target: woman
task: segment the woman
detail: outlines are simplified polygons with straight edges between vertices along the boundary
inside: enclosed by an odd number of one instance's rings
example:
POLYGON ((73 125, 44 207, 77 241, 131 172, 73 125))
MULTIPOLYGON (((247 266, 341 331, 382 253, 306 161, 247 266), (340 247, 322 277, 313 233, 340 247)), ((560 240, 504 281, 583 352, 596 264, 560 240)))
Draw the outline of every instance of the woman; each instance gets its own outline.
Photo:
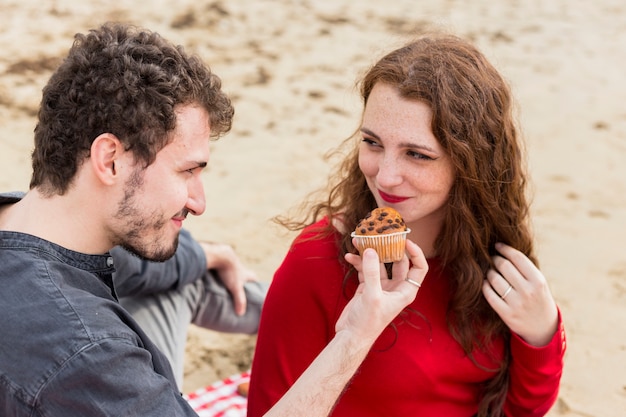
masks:
POLYGON ((513 102, 509 88, 497 71, 474 46, 454 36, 434 35, 421 38, 386 55, 370 69, 360 83, 364 109, 357 145, 340 166, 328 198, 312 206, 306 220, 281 220, 290 229, 303 229, 273 279, 263 310, 252 372, 248 416, 258 417, 280 397, 333 336, 334 322, 356 289, 356 274, 342 256, 356 252, 349 237, 359 220, 373 207, 391 206, 400 212, 411 231, 409 238, 419 245, 428 259, 429 269, 415 300, 384 330, 335 408, 332 416, 543 416, 556 400, 562 370, 565 340, 559 312, 543 275, 538 271, 528 219, 527 183, 520 138, 512 113, 513 102))

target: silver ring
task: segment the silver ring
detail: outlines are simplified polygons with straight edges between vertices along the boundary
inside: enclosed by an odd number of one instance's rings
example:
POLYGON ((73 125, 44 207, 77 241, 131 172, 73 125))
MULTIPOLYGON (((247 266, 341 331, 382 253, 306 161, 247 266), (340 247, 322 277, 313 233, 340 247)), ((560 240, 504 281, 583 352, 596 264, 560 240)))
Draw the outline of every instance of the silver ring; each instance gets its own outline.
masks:
POLYGON ((406 277, 405 280, 406 281, 411 284, 414 285, 419 289, 421 286, 422 285, 418 282, 413 280, 408 277, 406 277))
POLYGON ((502 300, 504 300, 509 294, 511 292, 513 288, 511 284, 509 284, 509 286, 505 292, 501 297, 502 300))

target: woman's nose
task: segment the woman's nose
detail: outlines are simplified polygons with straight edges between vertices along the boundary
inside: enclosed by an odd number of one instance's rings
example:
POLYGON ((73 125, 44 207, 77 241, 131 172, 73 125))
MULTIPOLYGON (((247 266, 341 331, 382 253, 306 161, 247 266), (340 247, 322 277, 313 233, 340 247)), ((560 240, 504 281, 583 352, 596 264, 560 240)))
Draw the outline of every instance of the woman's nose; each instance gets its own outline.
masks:
POLYGON ((393 186, 397 185, 402 182, 402 178, 401 167, 396 158, 385 156, 380 161, 378 169, 377 177, 377 181, 379 185, 387 187, 393 186))

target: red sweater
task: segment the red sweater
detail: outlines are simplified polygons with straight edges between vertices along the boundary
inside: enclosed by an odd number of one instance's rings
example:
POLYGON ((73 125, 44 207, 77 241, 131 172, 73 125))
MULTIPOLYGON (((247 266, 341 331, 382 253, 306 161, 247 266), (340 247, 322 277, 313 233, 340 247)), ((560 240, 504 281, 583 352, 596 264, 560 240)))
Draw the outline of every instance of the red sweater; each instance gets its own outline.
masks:
MULTIPOLYGON (((446 306, 450 296, 448 278, 435 259, 429 259, 429 271, 415 301, 394 320, 395 328, 388 327, 378 339, 336 407, 332 416, 423 416, 470 417, 478 411, 480 385, 493 376, 494 363, 484 353, 474 352, 475 359, 484 367, 478 367, 468 358, 449 332, 446 322, 446 306)), ((333 337, 335 324, 341 312, 355 291, 355 285, 343 285, 346 270, 338 260, 337 234, 326 238, 311 240, 301 240, 315 235, 312 227, 328 224, 325 219, 314 226, 307 228, 295 242, 274 277, 264 304, 252 368, 248 405, 248 417, 261 417, 282 396, 333 337)), ((507 417, 544 416, 556 399, 562 371, 566 337, 559 317, 559 330, 548 345, 540 348, 532 347, 514 334, 511 339, 510 387, 505 408, 507 417)), ((496 357, 501 359, 504 341, 500 340, 495 347, 496 357)))

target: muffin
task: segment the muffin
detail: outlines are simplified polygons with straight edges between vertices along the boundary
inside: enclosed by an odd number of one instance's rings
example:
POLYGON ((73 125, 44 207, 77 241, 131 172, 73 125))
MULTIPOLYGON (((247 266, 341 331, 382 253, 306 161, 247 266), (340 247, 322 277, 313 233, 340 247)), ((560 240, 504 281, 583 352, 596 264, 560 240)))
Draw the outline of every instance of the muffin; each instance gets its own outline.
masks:
POLYGON ((388 207, 381 207, 373 210, 366 215, 357 225, 354 231, 351 235, 355 240, 355 245, 360 254, 367 248, 373 248, 377 252, 381 262, 387 263, 399 261, 403 256, 405 252, 405 243, 407 234, 410 232, 401 216, 395 209, 388 207))

